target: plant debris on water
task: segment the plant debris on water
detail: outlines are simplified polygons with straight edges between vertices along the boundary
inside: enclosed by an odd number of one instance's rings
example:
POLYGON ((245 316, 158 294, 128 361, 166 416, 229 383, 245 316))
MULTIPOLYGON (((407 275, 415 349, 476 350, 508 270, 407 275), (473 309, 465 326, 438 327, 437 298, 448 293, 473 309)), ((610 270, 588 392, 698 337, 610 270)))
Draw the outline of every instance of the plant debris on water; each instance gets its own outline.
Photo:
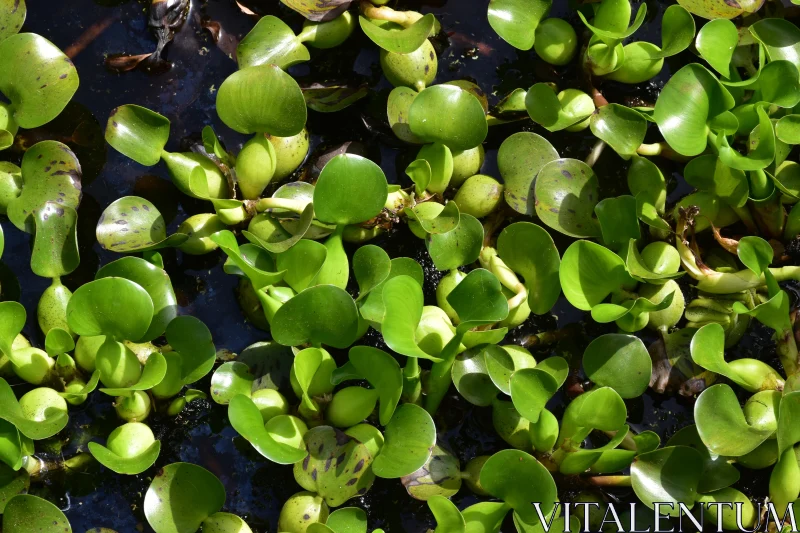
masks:
POLYGON ((800 33, 794 3, 697 0, 670 2, 513 0, 423 2, 410 0, 81 0, 63 3, 0 0, 0 493, 0 532, 309 533, 490 533, 603 530, 683 524, 689 511, 721 530, 776 530, 773 521, 800 501, 800 325, 796 325, 800 268, 800 33), (608 504, 623 504, 621 516, 605 521, 608 504), (572 504, 595 505, 593 512, 568 512, 572 504))

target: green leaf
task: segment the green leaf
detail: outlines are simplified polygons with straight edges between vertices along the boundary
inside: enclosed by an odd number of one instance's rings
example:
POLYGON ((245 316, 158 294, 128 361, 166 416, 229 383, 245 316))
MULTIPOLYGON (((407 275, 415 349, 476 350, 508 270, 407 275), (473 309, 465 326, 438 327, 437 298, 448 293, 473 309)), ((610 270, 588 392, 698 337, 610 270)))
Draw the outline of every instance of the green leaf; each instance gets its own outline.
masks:
POLYGON ((624 263, 620 257, 606 248, 590 241, 577 241, 571 245, 564 254, 559 272, 559 276, 564 294, 571 304, 581 310, 588 311, 605 300, 608 295, 620 289, 629 279, 624 263))
POLYGON ((658 167, 650 160, 640 156, 634 155, 631 160, 627 176, 627 181, 629 189, 632 195, 643 200, 652 205, 657 212, 663 214, 665 209, 666 195, 666 183, 663 175, 658 167))
POLYGON ((10 221, 19 229, 28 233, 35 233, 35 218, 39 210, 45 207, 46 202, 56 202, 62 207, 79 208, 81 197, 81 166, 75 154, 65 145, 56 141, 42 141, 29 148, 23 157, 21 171, 23 180, 22 193, 8 204, 7 214, 10 221))
MULTIPOLYGON (((5 420, 0 420, 0 463, 6 464, 13 470, 18 470, 22 467, 24 458, 32 451, 27 448, 32 447, 32 441, 21 434, 17 428, 11 423, 5 420)), ((3 468, 0 464, 0 487, 3 487, 3 468)), ((2 498, 0 495, 0 509, 2 506, 2 498)))
POLYGON ((135 384, 125 387, 121 387, 101 388, 100 391, 111 396, 129 396, 135 391, 145 391, 150 389, 161 383, 166 375, 167 369, 167 363, 165 357, 160 352, 154 351, 149 356, 143 368, 139 379, 135 384))
POLYGON ((271 328, 274 340, 280 344, 287 346, 296 346, 308 342, 314 345, 326 344, 338 348, 348 348, 356 339, 359 324, 358 311, 354 301, 346 291, 331 285, 319 285, 302 291, 280 307, 273 318, 271 328))
POLYGON ((380 213, 387 199, 388 187, 384 173, 378 165, 366 158, 352 154, 340 154, 331 159, 323 168, 315 186, 313 199, 316 217, 320 221, 338 225, 357 224, 367 221, 380 213))
POLYGON ((115 201, 106 208, 101 216, 96 229, 96 238, 104 249, 120 253, 142 252, 169 247, 177 247, 188 239, 189 235, 177 233, 167 237, 165 221, 156 207, 150 201, 134 196, 126 196, 115 201))
POLYGON ((600 200, 598 180, 592 168, 580 160, 564 158, 547 163, 540 171, 535 182, 536 212, 542 222, 554 229, 569 236, 584 238, 596 237, 601 234, 599 225, 594 217, 594 208, 600 200))
POLYGON ((10 499, 5 506, 2 523, 4 533, 29 533, 35 531, 39 533, 72 533, 72 529, 67 518, 61 510, 49 501, 33 495, 20 494, 10 499))
POLYGON ((556 485, 551 475, 546 468, 533 457, 525 452, 517 450, 503 450, 492 455, 483 466, 480 473, 480 483, 484 490, 507 504, 526 522, 533 524, 538 520, 536 511, 530 502, 540 502, 542 511, 545 516, 550 514, 558 497, 556 485))
POLYGON ((661 47, 662 51, 654 57, 663 58, 673 56, 687 49, 693 42, 695 35, 695 26, 694 19, 690 13, 683 7, 679 5, 672 5, 665 10, 662 20, 662 43, 661 47))
POLYGON ((583 355, 583 367, 587 377, 600 387, 611 387, 623 398, 635 398, 641 396, 646 390, 650 382, 652 367, 650 356, 643 342, 635 336, 620 334, 605 334, 593 340, 586 349, 583 355))
POLYGON ((8 37, 18 33, 22 27, 26 18, 27 10, 25 0, 3 0, 0 4, 0 29, 0 42, 8 37))
POLYGON ((617 251, 625 250, 631 239, 638 240, 641 236, 637 211, 637 201, 633 196, 626 195, 615 198, 608 198, 601 201, 595 206, 595 213, 600 224, 603 242, 609 249, 617 251))
POLYGON ((699 495, 697 488, 703 472, 701 455, 695 449, 685 446, 672 446, 637 455, 631 467, 631 484, 638 498, 648 507, 653 508, 655 502, 674 503, 674 506, 661 506, 662 512, 670 516, 678 516, 678 503, 682 503, 691 509, 699 495))
POLYGON ((193 464, 180 462, 167 465, 161 469, 148 488, 144 500, 144 512, 149 524, 156 533, 193 533, 199 529, 204 520, 222 509, 225 503, 225 489, 217 477, 206 469, 193 464))
MULTIPOLYGON (((347 10, 352 0, 334 0, 326 2, 324 5, 320 5, 316 0, 281 0, 282 3, 294 10, 310 21, 329 21, 334 19, 347 10)), ((343 533, 338 531, 335 533, 343 533)))
POLYGON ((465 350, 456 356, 451 370, 453 382, 462 397, 474 405, 485 407, 491 405, 499 390, 510 395, 510 379, 514 369, 514 362, 504 349, 492 344, 481 344, 465 350))
POLYGON ((115 277, 124 278, 133 282, 145 289, 153 302, 154 310, 153 318, 145 334, 140 338, 129 338, 135 342, 146 342, 151 341, 162 335, 172 321, 177 315, 177 299, 170 279, 166 271, 140 258, 131 256, 119 259, 102 267, 96 274, 96 279, 115 277))
POLYGON ((384 426, 388 425, 399 402, 403 388, 403 374, 397 361, 391 356, 382 350, 365 346, 359 346, 349 349, 349 359, 360 375, 370 383, 379 393, 379 423, 384 426))
POLYGON ((249 231, 242 231, 242 235, 250 241, 273 253, 280 254, 287 251, 298 243, 306 235, 314 220, 314 211, 312 203, 308 203, 304 208, 297 222, 297 226, 294 230, 293 235, 285 239, 274 242, 265 241, 249 231))
POLYGON ((482 267, 471 271, 447 296, 447 301, 457 313, 460 320, 458 330, 461 334, 476 327, 502 321, 508 316, 508 302, 503 293, 501 283, 494 274, 482 267))
POLYGON ((679 4, 692 13, 706 19, 732 19, 743 13, 743 11, 755 11, 762 5, 757 2, 742 1, 710 0, 680 0, 679 4))
POLYGON ((490 0, 488 10, 488 20, 490 25, 499 36, 514 47, 521 50, 529 50, 534 46, 536 28, 542 20, 549 13, 552 2, 551 0, 490 0))
POLYGON ((193 316, 179 316, 170 321, 165 332, 166 339, 173 350, 179 353, 181 358, 181 379, 183 384, 188 385, 198 381, 210 372, 216 359, 216 350, 210 330, 203 322, 193 316))
MULTIPOLYGON (((657 273, 655 269, 657 265, 653 265, 653 269, 647 264, 638 250, 634 238, 629 241, 628 251, 625 261, 626 267, 631 276, 637 279, 643 280, 652 284, 662 284, 671 279, 676 279, 683 276, 686 273, 682 271, 673 272, 669 270, 663 270, 659 268, 657 273)), ((677 256, 677 251, 673 246, 672 250, 677 256)))
POLYGON ((558 273, 561 262, 558 251, 549 233, 538 225, 527 222, 517 222, 506 227, 499 236, 497 242, 498 254, 508 267, 521 276, 528 292, 528 305, 533 313, 539 315, 548 313, 555 304, 561 292, 558 273))
POLYGON ((465 213, 461 213, 458 227, 446 233, 438 234, 429 234, 426 240, 426 246, 437 270, 451 270, 471 263, 477 260, 483 244, 484 233, 483 226, 480 221, 474 217, 465 213))
POLYGON ((247 396, 240 394, 231 398, 228 410, 228 416, 232 427, 244 438, 264 457, 278 464, 292 464, 303 460, 307 455, 301 432, 302 427, 298 428, 299 419, 282 415, 272 418, 265 427, 261 413, 253 401, 247 396), (297 441, 299 445, 293 445, 288 443, 297 441))
POLYGON ((310 286, 324 264, 328 251, 324 245, 318 242, 306 239, 301 239, 295 245, 284 252, 278 254, 276 258, 277 270, 285 272, 283 281, 297 292, 301 292, 310 286))
MULTIPOLYGON (((260 254, 249 245, 245 245, 240 248, 233 233, 227 230, 223 230, 214 234, 210 237, 214 242, 218 244, 228 257, 231 262, 253 283, 253 287, 257 290, 273 285, 279 282, 284 278, 285 271, 274 272, 264 271, 265 266, 271 267, 271 264, 266 265, 262 264, 258 260, 260 254), (254 253, 248 255, 249 251, 254 253)), ((268 257, 265 252, 264 257, 268 257)))
POLYGON ((144 107, 132 104, 128 104, 115 108, 110 114, 105 133, 105 139, 112 147, 124 155, 145 166, 153 166, 159 162, 170 134, 170 121, 165 117, 144 107))
POLYGON ((716 19, 708 21, 698 32, 695 45, 702 58, 706 60, 712 68, 726 78, 731 78, 730 64, 739 39, 737 28, 729 19, 716 19))
POLYGON ((757 428, 750 425, 747 421, 734 391, 727 384, 718 384, 705 389, 699 396, 695 404, 694 414, 699 436, 713 454, 735 457, 745 455, 756 448, 771 435, 772 431, 757 428))
POLYGON ((443 234, 454 230, 460 225, 460 212, 455 201, 449 201, 437 215, 431 218, 428 216, 432 214, 428 208, 435 204, 430 202, 425 202, 417 205, 413 208, 405 208, 404 212, 410 219, 416 221, 423 230, 429 234, 443 234))
POLYGON ((79 78, 73 62, 57 47, 42 36, 32 33, 15 34, 0 41, 0 91, 10 100, 14 119, 21 128, 31 129, 44 125, 57 117, 69 102, 79 86, 79 78))
POLYGON ((374 459, 372 466, 375 475, 382 478, 391 479, 398 478, 413 473, 425 464, 432 453, 432 449, 436 441, 436 430, 433 420, 427 411, 416 405, 407 403, 400 406, 385 429, 385 442, 379 453, 374 459))
POLYGON ((758 41, 764 45, 770 61, 786 60, 791 62, 800 69, 800 30, 790 21, 779 18, 766 18, 749 25, 750 32, 758 41))
POLYGON ((421 285, 414 279, 407 275, 400 275, 386 280, 382 289, 383 302, 386 307, 381 326, 381 331, 387 346, 394 352, 411 357, 433 359, 433 357, 425 352, 418 346, 416 338, 416 331, 422 316, 424 301, 421 285))
POLYGON ((409 110, 414 100, 418 94, 416 90, 406 87, 396 87, 391 92, 387 101, 387 118, 390 126, 395 135, 402 141, 415 144, 423 144, 422 140, 412 133, 408 122, 409 110))
MULTIPOLYGON (((52 278, 64 276, 72 272, 78 267, 80 260, 77 238, 77 213, 73 208, 49 201, 36 211, 34 218, 36 229, 33 249, 31 257, 31 270, 38 276, 52 278)), ((0 242, 0 252, 2 252, 2 247, 0 242)))
POLYGON ((239 361, 228 361, 219 366, 214 372, 211 379, 211 385, 210 389, 211 397, 216 403, 223 405, 228 405, 235 396, 242 395, 249 397, 251 393, 255 379, 247 364, 239 361))
POLYGON ((478 99, 470 92, 455 85, 443 84, 429 87, 418 94, 410 106, 408 122, 411 132, 425 142, 433 143, 440 142, 453 150, 468 150, 481 144, 485 139, 488 132, 488 126, 483 107, 478 99))
POLYGON ((355 507, 347 507, 338 509, 330 514, 326 522, 326 526, 331 529, 334 533, 367 533, 367 518, 366 514, 362 509, 355 507))
POLYGON ((686 156, 696 156, 703 152, 707 145, 708 123, 722 113, 733 108, 735 104, 734 99, 725 87, 704 67, 695 63, 683 67, 671 77, 660 93, 656 103, 653 117, 657 124, 664 138, 675 151, 686 156))
POLYGON ((433 193, 444 193, 452 177, 454 164, 452 152, 450 148, 441 142, 433 142, 422 147, 417 154, 417 160, 425 160, 429 165, 431 171, 429 183, 426 185, 425 189, 433 193))
POLYGON ((45 388, 38 388, 26 393, 18 402, 11 387, 4 379, 0 377, 0 419, 6 420, 17 428, 21 434, 33 440, 40 440, 49 438, 60 432, 68 423, 67 403, 53 390, 45 388), (29 412, 31 406, 35 409, 35 413, 29 412), (22 407, 22 402, 26 403, 26 408, 22 407))
POLYGON ((265 64, 273 64, 285 70, 293 65, 310 60, 310 55, 308 49, 297 37, 291 28, 280 19, 272 15, 268 15, 261 18, 242 40, 237 47, 236 52, 237 61, 240 69, 265 64))
POLYGON ((512 375, 510 382, 510 391, 513 404, 517 411, 525 418, 533 423, 537 423, 547 403, 558 392, 559 384, 549 372, 538 368, 526 368, 515 371, 512 375))
MULTIPOLYGON (((604 141, 621 156, 630 156, 635 153, 644 140, 647 129, 647 120, 638 112, 622 105, 612 103, 599 108, 592 114, 589 125, 593 134, 600 139, 604 141)), ((680 6, 670 6, 670 8, 676 8, 686 13, 680 6)), ((667 17, 668 9, 664 16, 667 17)), ((693 21, 690 15, 689 20, 693 21)))
POLYGON ((221 85, 217 94, 216 105, 219 118, 228 126, 238 132, 246 134, 265 133, 282 137, 289 137, 300 133, 305 126, 307 115, 305 100, 298 84, 292 77, 275 65, 266 64, 242 69, 229 76, 221 85), (267 101, 271 105, 263 105, 267 101))
POLYGON ((737 248, 737 253, 739 258, 745 266, 759 276, 767 270, 773 259, 773 250, 769 243, 760 237, 754 236, 746 236, 739 240, 739 244, 737 248))
POLYGON ((127 279, 116 277, 110 277, 96 280, 83 285, 76 290, 70 300, 66 311, 68 324, 71 330, 80 336, 93 336, 104 335, 118 341, 140 339, 145 336, 153 317, 154 307, 152 299, 144 288, 136 283, 127 279))
POLYGON ((361 303, 360 312, 364 319, 376 324, 380 324, 384 319, 385 309, 383 294, 383 288, 388 280, 401 275, 405 275, 410 277, 421 287, 424 282, 423 270, 420 264, 411 258, 403 257, 391 259, 391 267, 389 275, 384 282, 373 288, 373 289, 361 303))
POLYGON ((433 533, 466 533, 466 525, 465 520, 458 508, 449 500, 443 496, 439 495, 433 495, 427 502, 430 509, 436 520, 437 526, 433 533))
POLYGON ((141 423, 127 423, 115 429, 109 436, 107 440, 107 447, 94 442, 88 443, 89 451, 102 465, 119 474, 134 475, 142 473, 154 464, 158 457, 160 450, 160 441, 155 441, 152 430, 146 425, 141 423))
POLYGON ((720 161, 730 167, 741 170, 750 171, 764 169, 774 160, 776 148, 774 130, 769 117, 763 107, 759 106, 757 110, 759 121, 757 143, 755 147, 752 141, 748 143, 749 150, 747 156, 743 156, 729 145, 726 136, 720 136, 721 145, 719 149, 719 157, 720 161))
POLYGON ((684 170, 686 182, 699 190, 711 193, 721 198, 734 207, 743 207, 747 201, 749 194, 749 185, 747 177, 743 171, 726 165, 720 158, 714 155, 709 154, 696 157, 687 164, 684 170))
POLYGON ((706 493, 730 486, 738 481, 740 477, 739 470, 729 462, 730 458, 716 455, 712 455, 698 434, 696 425, 692 424, 681 429, 672 436, 667 443, 667 447, 680 446, 690 447, 699 452, 703 462, 702 473, 698 487, 699 493, 706 493))
POLYGON ((800 144, 800 115, 796 114, 792 114, 781 117, 775 124, 775 132, 776 136, 780 141, 791 145, 800 144))
POLYGON ((581 91, 573 90, 562 91, 557 95, 551 86, 545 83, 537 83, 528 89, 525 99, 525 105, 530 118, 535 122, 551 132, 560 131, 586 119, 596 110, 591 97, 581 91))
POLYGON ((497 155, 498 168, 505 185, 504 195, 507 204, 520 214, 533 215, 535 199, 533 191, 534 181, 540 170, 548 163, 559 158, 558 151, 543 137, 531 132, 518 132, 506 138, 500 146, 497 155))
POLYGON ((401 54, 409 54, 417 50, 430 35, 436 22, 434 14, 427 14, 410 26, 403 29, 388 29, 380 26, 363 16, 359 16, 359 22, 362 29, 369 39, 385 51, 401 54))

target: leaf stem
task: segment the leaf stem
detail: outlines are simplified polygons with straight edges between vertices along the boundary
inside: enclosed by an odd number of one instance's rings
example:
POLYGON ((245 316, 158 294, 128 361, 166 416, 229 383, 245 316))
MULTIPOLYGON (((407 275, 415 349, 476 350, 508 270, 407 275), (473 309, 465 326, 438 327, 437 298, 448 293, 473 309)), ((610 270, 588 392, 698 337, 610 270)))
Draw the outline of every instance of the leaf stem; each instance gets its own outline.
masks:
POLYGON ((593 485, 604 487, 631 487, 631 477, 627 475, 611 475, 607 476, 592 476, 584 479, 593 485))
POLYGON ((594 145, 589 154, 585 160, 585 163, 590 167, 594 166, 601 155, 606 145, 605 141, 598 140, 594 145))

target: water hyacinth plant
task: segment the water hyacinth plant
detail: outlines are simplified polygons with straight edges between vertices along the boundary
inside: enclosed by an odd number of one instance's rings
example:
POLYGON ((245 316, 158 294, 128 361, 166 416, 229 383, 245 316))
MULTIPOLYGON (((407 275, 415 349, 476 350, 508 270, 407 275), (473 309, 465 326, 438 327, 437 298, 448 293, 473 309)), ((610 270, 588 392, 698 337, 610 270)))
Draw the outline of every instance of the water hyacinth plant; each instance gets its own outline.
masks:
POLYGON ((155 85, 160 99, 121 90, 102 115, 109 161, 101 175, 89 170, 87 126, 65 136, 52 124, 69 120, 79 82, 73 57, 84 59, 112 22, 96 24, 64 51, 28 28, 40 14, 22 0, 0 0, 0 368, 0 531, 207 533, 521 532, 602 530, 605 504, 624 502, 680 520, 681 506, 697 515, 711 503, 739 503, 739 511, 712 511, 725 530, 761 528, 765 498, 780 516, 799 500, 800 360, 796 322, 800 276, 800 110, 800 33, 790 9, 773 3, 708 0, 632 4, 629 0, 582 1, 574 12, 551 0, 490 0, 473 22, 484 33, 467 36, 446 9, 421 9, 417 2, 361 0, 208 3, 156 0, 125 14, 159 39, 154 53, 104 57, 96 63, 124 75, 125 83, 155 85), (185 107, 164 96, 174 74, 196 90, 185 107), (597 505, 601 514, 566 515, 565 501, 597 505), (493 61, 491 73, 470 70, 463 57, 493 61), (209 58, 209 71, 185 54, 209 58), (106 497, 124 511, 106 513, 106 497), (493 72, 506 55, 516 63, 493 72), (471 54, 454 60, 451 46, 471 54))

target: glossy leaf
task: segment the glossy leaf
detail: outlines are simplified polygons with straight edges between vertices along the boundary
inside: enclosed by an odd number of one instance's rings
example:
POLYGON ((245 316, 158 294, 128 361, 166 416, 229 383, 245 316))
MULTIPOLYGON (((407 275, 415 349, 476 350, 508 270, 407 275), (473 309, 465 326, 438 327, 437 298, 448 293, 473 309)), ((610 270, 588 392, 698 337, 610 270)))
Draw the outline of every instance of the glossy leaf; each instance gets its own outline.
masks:
POLYGON ((564 294, 571 304, 579 309, 588 311, 605 300, 608 295, 618 290, 629 278, 626 271, 624 263, 620 257, 606 248, 589 241, 577 241, 571 245, 564 254, 559 272, 559 276, 564 294))
POLYGON ((31 268, 37 276, 52 278, 64 276, 72 272, 78 267, 80 260, 77 237, 77 212, 69 206, 62 206, 56 202, 46 202, 35 214, 34 219, 36 228, 34 244, 31 259, 31 268))
POLYGON ((600 387, 610 387, 617 391, 622 398, 635 398, 641 396, 647 388, 650 382, 652 367, 650 356, 643 342, 635 336, 620 334, 605 334, 593 340, 587 347, 583 355, 583 367, 587 377, 600 387))
POLYGON ((236 57, 240 69, 265 64, 273 64, 283 69, 310 59, 309 51, 295 35, 294 31, 282 20, 274 16, 270 15, 261 18, 242 40, 236 48, 236 57))
POLYGON ((403 29, 388 29, 380 26, 363 16, 359 16, 359 22, 362 29, 369 39, 386 51, 401 54, 410 54, 419 48, 431 33, 436 22, 435 15, 427 14, 410 26, 403 29))
POLYGON ((604 245, 610 249, 616 251, 626 250, 630 239, 637 240, 641 237, 637 212, 637 201, 633 196, 624 195, 616 198, 608 198, 601 201, 595 206, 595 213, 601 228, 601 232, 604 245))
POLYGON ((700 454, 694 449, 684 446, 672 446, 638 455, 631 466, 631 483, 638 498, 651 509, 656 502, 675 503, 672 507, 665 505, 660 507, 666 515, 678 515, 677 503, 682 503, 691 509, 699 495, 697 489, 702 473, 702 460, 700 454))
POLYGON ((188 239, 188 235, 181 233, 177 233, 167 237, 165 221, 156 207, 150 201, 134 196, 126 196, 115 201, 106 208, 101 216, 96 229, 97 240, 104 249, 120 253, 140 252, 169 247, 177 247, 188 239))
POLYGON ((271 260, 265 254, 264 264, 259 261, 260 254, 257 249, 253 250, 250 245, 245 245, 240 248, 233 233, 227 230, 223 230, 214 234, 210 237, 226 254, 231 262, 252 282, 255 289, 262 289, 280 282, 284 278, 285 271, 275 272, 266 271, 263 267, 272 267, 271 260))
MULTIPOLYGON (((0 377, 0 418, 14 425, 22 435, 34 440, 40 440, 49 438, 60 432, 68 423, 68 415, 65 402, 62 409, 53 404, 48 405, 52 396, 48 393, 39 396, 42 402, 38 407, 42 408, 41 416, 30 418, 17 400, 12 388, 4 379, 0 377)), ((49 391, 56 395, 52 389, 36 389, 26 394, 36 394, 42 391, 49 391)))
POLYGON ((358 311, 352 298, 346 291, 331 285, 320 285, 306 289, 281 306, 273 318, 271 325, 272 334, 275 341, 286 346, 295 346, 308 342, 316 345, 325 344, 338 348, 346 348, 355 341, 358 330, 358 311))
POLYGON ((391 479, 411 474, 424 465, 432 453, 432 449, 436 441, 436 429, 432 418, 425 410, 416 405, 407 403, 399 407, 384 431, 385 442, 379 453, 374 459, 372 466, 375 476, 391 479))
POLYGON ((540 420, 540 416, 547 403, 556 393, 560 385, 556 379, 547 371, 537 368, 526 368, 515 371, 512 375, 510 382, 510 391, 513 405, 521 415, 532 423, 536 423, 540 420))
POLYGON ((26 18, 27 9, 25 0, 4 0, 0 5, 0 35, 0 41, 19 32, 26 18))
POLYGON ((683 67, 671 77, 661 92, 656 103, 653 117, 665 139, 674 150, 685 156, 695 156, 703 152, 707 146, 708 123, 722 113, 733 108, 735 104, 734 99, 725 87, 705 68, 698 64, 693 63, 683 67))
POLYGON ((74 64, 60 49, 42 36, 32 33, 15 34, 0 41, 0 90, 11 102, 13 110, 13 118, 20 127, 30 129, 44 125, 57 117, 69 102, 79 86, 79 78, 74 64))
POLYGON ((405 275, 400 275, 389 279, 383 284, 382 293, 384 305, 386 306, 381 327, 381 332, 388 347, 398 353, 410 357, 433 358, 428 354, 419 347, 416 340, 416 330, 422 316, 424 301, 421 285, 412 277, 405 275))
POLYGON ((556 485, 551 475, 545 467, 534 458, 525 452, 517 450, 503 450, 491 456, 483 466, 480 473, 480 485, 493 496, 503 501, 528 523, 536 523, 537 519, 536 511, 530 502, 540 502, 542 511, 547 516, 552 510, 557 499, 557 492, 556 485))
POLYGON ((702 191, 710 192, 724 200, 733 207, 742 207, 747 201, 750 192, 747 177, 743 171, 726 165, 719 157, 710 154, 699 156, 693 159, 686 165, 684 172, 686 182, 702 191))
POLYGON ((433 533, 466 533, 466 523, 464 518, 458 508, 449 500, 443 496, 439 495, 434 495, 428 501, 428 505, 436 520, 437 526, 433 533))
POLYGON ((250 396, 255 378, 246 364, 239 361, 229 361, 224 363, 217 368, 212 376, 210 389, 211 397, 216 403, 223 405, 228 405, 235 396, 240 395, 250 396))
POLYGON ((748 143, 749 150, 747 155, 743 156, 729 145, 726 136, 720 136, 719 160, 731 168, 747 171, 764 169, 772 162, 775 156, 776 146, 773 126, 764 108, 759 105, 757 112, 759 120, 757 144, 753 147, 753 143, 748 143))
POLYGON ((770 61, 786 60, 791 62, 800 69, 800 30, 794 24, 787 20, 778 18, 766 18, 755 22, 750 27, 750 32, 758 41, 764 45, 770 61))
POLYGON ((705 389, 700 395, 695 403, 694 414, 698 432, 702 440, 713 454, 735 457, 747 454, 758 446, 771 435, 771 431, 756 428, 748 424, 735 393, 730 386, 723 384, 718 384, 705 389))
POLYGON ((529 50, 534 46, 536 28, 543 18, 547 16, 552 3, 550 0, 490 0, 488 10, 488 20, 491 27, 504 40, 516 48, 522 50, 529 50))
POLYGON ((507 204, 518 213, 529 215, 533 215, 535 199, 533 191, 534 181, 540 170, 548 163, 559 158, 558 154, 554 147, 543 137, 531 132, 518 132, 505 139, 498 150, 497 159, 498 168, 505 184, 504 196, 507 204))
POLYGON ((683 7, 679 5, 668 6, 663 15, 662 22, 662 39, 661 52, 653 57, 669 57, 677 54, 683 51, 691 45, 695 36, 695 24, 692 15, 683 7))
MULTIPOLYGON (((148 357, 137 382, 127 387, 117 387, 101 388, 100 391, 111 396, 129 396, 135 391, 145 391, 150 389, 161 383, 166 375, 167 369, 167 363, 165 357, 159 352, 154 351, 148 357)), ((98 360, 101 356, 102 352, 98 356, 98 360)))
POLYGON ((37 496, 25 494, 20 494, 10 499, 5 506, 2 521, 3 531, 7 533, 27 533, 35 531, 39 533, 72 533, 72 529, 67 518, 61 510, 53 504, 46 500, 37 496))
POLYGON ((129 338, 135 342, 145 342, 150 341, 162 335, 168 326, 177 315, 177 299, 168 274, 162 269, 140 258, 131 256, 119 259, 102 267, 96 274, 96 279, 115 277, 128 279, 142 287, 148 294, 153 302, 154 310, 153 318, 145 334, 140 338, 129 338))
POLYGON ((81 286, 75 292, 69 302, 66 313, 70 329, 77 334, 83 336, 95 336, 104 335, 119 341, 144 338, 152 319, 154 308, 152 299, 144 288, 136 283, 127 279, 115 277, 109 277, 96 280, 81 286))
POLYGON ((365 346, 358 346, 350 349, 349 354, 350 361, 358 372, 362 376, 378 391, 380 404, 379 411, 379 420, 381 425, 386 426, 390 421, 399 402, 403 387, 403 375, 399 365, 394 358, 382 350, 365 346))
POLYGON ((474 217, 465 213, 461 213, 458 227, 446 233, 438 234, 429 234, 426 240, 426 246, 437 270, 451 270, 473 262, 477 260, 483 243, 484 233, 482 224, 474 217))
POLYGON ((696 47, 702 58, 706 60, 712 68, 726 78, 730 78, 730 64, 739 39, 738 32, 735 25, 728 19, 715 19, 705 23, 696 36, 696 47))
POLYGON ((730 458, 713 454, 708 449, 699 436, 696 425, 692 424, 681 429, 672 436, 667 443, 666 447, 681 446, 691 447, 699 452, 703 462, 701 479, 697 487, 699 492, 706 493, 730 486, 740 479, 740 471, 729 462, 730 458))
POLYGON ((508 302, 502 291, 502 286, 496 276, 488 270, 480 268, 471 271, 447 296, 447 301, 457 313, 460 320, 458 331, 465 332, 476 327, 502 321, 507 317, 509 311, 508 302))
POLYGON ((594 207, 600 201, 598 180, 592 169, 582 161, 571 159, 558 159, 543 166, 535 182, 536 212, 543 223, 560 232, 570 236, 582 238, 596 237, 600 235, 599 225, 594 217, 594 207))
POLYGON ((216 105, 219 118, 228 126, 237 132, 246 134, 265 133, 282 137, 290 137, 301 132, 305 125, 307 116, 306 104, 301 89, 295 80, 276 65, 265 64, 242 69, 234 73, 223 82, 217 93, 216 105), (263 105, 267 101, 271 105, 263 105))
POLYGON ((297 292, 303 291, 313 283, 324 263, 328 252, 326 247, 318 242, 306 239, 302 239, 286 251, 278 254, 276 258, 276 266, 278 270, 285 272, 283 281, 297 292))
MULTIPOLYGON (((634 154, 644 140, 647 129, 647 121, 636 111, 621 105, 612 103, 601 107, 592 115, 589 123, 592 132, 595 136, 604 141, 621 156, 629 156, 634 154)), ((670 6, 670 8, 676 8, 685 12, 680 6, 670 6)), ((692 20, 690 15, 688 20, 692 20)))
POLYGON ((112 147, 124 155, 145 166, 153 166, 159 162, 169 137, 170 129, 170 121, 165 117, 144 107, 132 104, 127 104, 116 108, 110 113, 105 133, 105 139, 112 147))
POLYGON ((497 246, 498 254, 509 268, 523 277, 523 281, 528 292, 528 304, 532 312, 540 315, 549 312, 555 304, 561 292, 558 274, 561 262, 558 251, 550 235, 538 225, 526 222, 518 222, 508 226, 498 235, 497 246))
POLYGON ((315 186, 313 200, 317 219, 323 222, 340 225, 357 224, 367 221, 380 213, 387 199, 388 187, 384 174, 380 167, 368 159, 354 154, 340 154, 331 159, 322 170, 315 186))
POLYGON ((116 473, 121 474, 133 475, 142 473, 155 463, 160 451, 160 441, 155 441, 151 430, 146 425, 139 423, 128 423, 115 429, 108 437, 107 447, 92 441, 87 445, 91 453, 102 465, 116 473))
POLYGON ((418 94, 409 108, 409 126, 412 133, 427 143, 440 142, 453 150, 468 150, 481 144, 485 139, 488 132, 488 128, 483 107, 478 99, 468 91, 454 85, 443 84, 429 87, 418 94))
POLYGON ((595 108, 591 98, 584 93, 577 92, 571 93, 561 92, 558 96, 550 85, 543 83, 538 83, 529 88, 525 98, 525 103, 527 111, 532 120, 551 132, 560 131, 586 119, 594 112, 595 108))
POLYGON ((225 489, 217 477, 206 469, 190 463, 173 463, 162 468, 149 486, 144 499, 144 513, 147 520, 156 533, 192 533, 198 530, 205 519, 221 510, 225 502, 225 489))

